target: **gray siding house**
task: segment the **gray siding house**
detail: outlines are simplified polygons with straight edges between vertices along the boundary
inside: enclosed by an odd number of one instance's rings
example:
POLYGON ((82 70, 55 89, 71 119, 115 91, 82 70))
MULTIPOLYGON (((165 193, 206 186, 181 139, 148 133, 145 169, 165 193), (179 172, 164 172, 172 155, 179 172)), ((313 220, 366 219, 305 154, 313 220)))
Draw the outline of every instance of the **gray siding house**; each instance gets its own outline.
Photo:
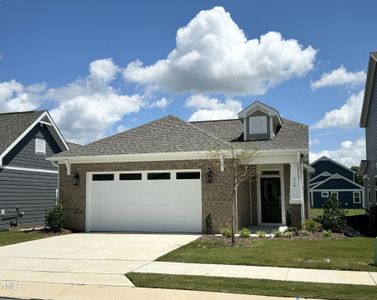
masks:
POLYGON ((17 208, 24 212, 24 216, 19 219, 19 224, 43 224, 44 220, 45 210, 55 204, 57 194, 58 172, 58 167, 45 159, 47 157, 70 149, 47 111, 30 111, 28 112, 6 113, 0 114, 0 229, 4 229, 9 228, 11 224, 16 222, 17 208))
POLYGON ((363 103, 360 121, 360 127, 365 128, 366 148, 366 159, 361 162, 358 176, 359 175, 363 177, 365 196, 365 205, 372 218, 372 222, 376 223, 377 213, 377 185, 376 187, 377 179, 377 77, 376 72, 377 56, 377 52, 372 52, 369 59, 368 70, 363 103))

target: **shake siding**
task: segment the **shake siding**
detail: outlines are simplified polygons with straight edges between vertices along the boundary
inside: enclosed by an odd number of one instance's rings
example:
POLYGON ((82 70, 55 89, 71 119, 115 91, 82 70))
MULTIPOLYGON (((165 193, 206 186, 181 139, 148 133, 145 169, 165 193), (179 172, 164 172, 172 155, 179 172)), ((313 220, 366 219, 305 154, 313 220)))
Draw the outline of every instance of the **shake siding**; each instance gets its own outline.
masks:
MULTIPOLYGON (((370 195, 371 205, 376 205, 376 196, 374 176, 377 175, 377 165, 376 167, 377 159, 377 99, 377 80, 374 80, 371 96, 372 97, 369 109, 366 130, 366 155, 368 162, 368 167, 367 171, 368 177, 370 181, 370 195)), ((366 206, 368 207, 369 205, 366 200, 366 206)))

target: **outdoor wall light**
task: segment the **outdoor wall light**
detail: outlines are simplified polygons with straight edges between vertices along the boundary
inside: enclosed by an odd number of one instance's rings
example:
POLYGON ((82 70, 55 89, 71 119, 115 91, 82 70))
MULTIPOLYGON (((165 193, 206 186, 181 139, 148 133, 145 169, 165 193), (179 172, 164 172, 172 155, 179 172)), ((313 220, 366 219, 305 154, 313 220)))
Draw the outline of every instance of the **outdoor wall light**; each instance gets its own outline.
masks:
POLYGON ((212 183, 214 175, 213 170, 210 168, 208 168, 207 172, 206 176, 207 174, 207 183, 212 183))
POLYGON ((78 173, 79 172, 75 172, 72 178, 73 182, 73 185, 79 185, 80 181, 80 177, 78 173))

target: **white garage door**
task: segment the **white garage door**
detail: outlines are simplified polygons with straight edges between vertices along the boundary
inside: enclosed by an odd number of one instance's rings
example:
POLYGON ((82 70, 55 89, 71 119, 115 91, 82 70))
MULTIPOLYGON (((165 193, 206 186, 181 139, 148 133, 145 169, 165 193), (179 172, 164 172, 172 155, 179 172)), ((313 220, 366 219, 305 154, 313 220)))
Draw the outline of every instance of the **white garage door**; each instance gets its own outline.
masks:
POLYGON ((131 172, 88 173, 87 227, 88 231, 139 231, 162 232, 200 232, 202 228, 201 170, 179 170, 177 171, 153 171, 131 172))

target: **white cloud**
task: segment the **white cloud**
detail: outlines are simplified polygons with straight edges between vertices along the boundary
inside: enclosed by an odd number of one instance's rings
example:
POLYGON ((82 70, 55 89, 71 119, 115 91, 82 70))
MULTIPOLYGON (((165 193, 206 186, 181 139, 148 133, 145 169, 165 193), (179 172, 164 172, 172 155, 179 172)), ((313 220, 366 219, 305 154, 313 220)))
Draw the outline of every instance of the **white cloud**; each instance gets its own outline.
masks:
POLYGON ((345 104, 339 108, 325 113, 324 117, 312 126, 313 129, 320 129, 332 127, 350 128, 354 127, 358 127, 361 111, 364 93, 364 91, 360 91, 360 92, 356 94, 352 94, 347 100, 345 104))
POLYGON ((319 80, 311 83, 312 88, 316 89, 328 86, 337 86, 344 85, 353 86, 357 85, 364 84, 366 79, 366 74, 364 71, 354 72, 349 72, 342 66, 328 73, 324 73, 319 80))
POLYGON ((319 145, 320 144, 320 140, 316 138, 312 138, 314 139, 309 139, 309 145, 310 147, 315 145, 319 145))
POLYGON ((26 111, 36 109, 40 104, 41 98, 40 100, 41 93, 44 92, 46 87, 45 84, 37 84, 26 86, 20 83, 15 80, 10 80, 12 81, 0 82, 0 112, 26 111))
POLYGON ((111 59, 102 59, 91 62, 90 66, 90 73, 86 78, 77 80, 65 86, 55 89, 50 89, 47 93, 48 98, 57 102, 58 106, 51 110, 51 114, 64 134, 67 140, 83 144, 103 137, 112 127, 116 123, 122 120, 125 115, 139 111, 144 104, 143 97, 139 95, 125 95, 115 89, 110 85, 111 81, 115 79, 116 75, 119 71, 119 67, 115 65, 111 59))
POLYGON ((356 165, 359 165, 361 160, 365 159, 366 155, 365 150, 365 139, 359 139, 355 141, 345 141, 341 143, 339 148, 335 150, 325 150, 318 152, 314 153, 310 152, 310 161, 312 162, 323 156, 326 156, 345 165, 349 167, 356 165))
POLYGON ((222 102, 215 98, 211 98, 198 94, 200 95, 193 95, 186 100, 186 107, 197 109, 196 110, 189 119, 189 121, 215 120, 226 119, 231 119, 236 118, 238 112, 242 110, 242 103, 239 101, 231 99, 227 99, 222 102))
POLYGON ((171 102, 171 100, 169 100, 164 97, 160 99, 151 103, 149 106, 149 108, 166 108, 171 102))
POLYGON ((217 92, 235 94, 263 94, 267 89, 293 77, 299 77, 303 76, 312 69, 316 54, 316 50, 309 46, 305 48, 294 39, 286 40, 277 32, 269 32, 257 39, 248 40, 245 34, 232 19, 229 13, 225 11, 223 7, 216 7, 210 10, 202 11, 185 26, 177 31, 176 42, 176 48, 170 52, 166 59, 162 59, 151 65, 145 66, 138 60, 130 63, 123 73, 125 80, 147 85, 157 85, 169 91, 180 92, 217 92))

